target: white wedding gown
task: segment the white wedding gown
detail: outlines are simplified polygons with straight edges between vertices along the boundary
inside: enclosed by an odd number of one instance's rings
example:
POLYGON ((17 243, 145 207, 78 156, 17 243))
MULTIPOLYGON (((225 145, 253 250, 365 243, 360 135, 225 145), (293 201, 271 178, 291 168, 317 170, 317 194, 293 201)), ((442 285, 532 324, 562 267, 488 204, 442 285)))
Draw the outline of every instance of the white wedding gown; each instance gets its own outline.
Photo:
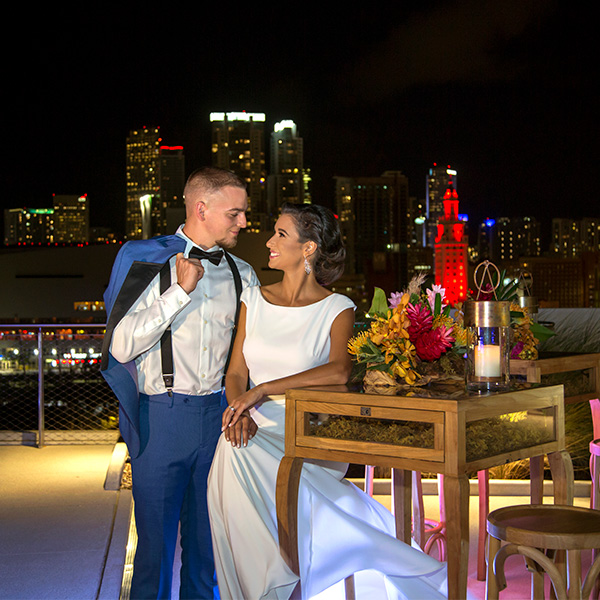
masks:
MULTIPOLYGON (((300 482, 298 518, 299 555, 303 598, 344 598, 344 577, 354 573, 358 599, 405 598, 416 600, 446 598, 446 565, 395 538, 394 517, 383 507, 344 478, 347 464, 305 461, 300 482)), ((251 410, 259 431, 245 448, 234 448, 221 436, 209 476, 208 501, 219 590, 222 600, 288 599, 299 578, 288 568, 279 551, 275 502, 276 477, 280 461, 284 454, 285 400, 277 395, 251 410)), ((354 306, 348 298, 334 293, 318 303, 302 307, 283 307, 270 304, 263 297, 258 286, 243 291, 242 300, 247 307, 246 336, 243 351, 253 385, 300 372, 328 361, 330 328, 338 313, 354 306)))

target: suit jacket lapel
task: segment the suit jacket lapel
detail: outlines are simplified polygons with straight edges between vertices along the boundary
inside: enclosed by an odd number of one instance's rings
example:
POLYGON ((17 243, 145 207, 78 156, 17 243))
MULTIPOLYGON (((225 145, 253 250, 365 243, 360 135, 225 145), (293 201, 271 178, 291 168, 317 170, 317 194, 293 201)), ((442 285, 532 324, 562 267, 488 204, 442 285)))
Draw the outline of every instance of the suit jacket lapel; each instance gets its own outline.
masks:
POLYGON ((129 309, 144 291, 153 279, 160 271, 164 263, 154 263, 134 261, 129 270, 113 306, 108 320, 103 342, 101 371, 107 368, 108 362, 108 354, 113 331, 116 326, 125 315, 129 309))

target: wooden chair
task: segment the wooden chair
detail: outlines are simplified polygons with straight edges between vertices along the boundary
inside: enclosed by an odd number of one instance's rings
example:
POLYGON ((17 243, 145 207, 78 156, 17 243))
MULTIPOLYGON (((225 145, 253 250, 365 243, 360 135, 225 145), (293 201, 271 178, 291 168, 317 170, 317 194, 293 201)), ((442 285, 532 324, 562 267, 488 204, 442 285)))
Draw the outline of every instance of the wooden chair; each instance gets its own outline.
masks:
MULTIPOLYGON (((443 486, 443 476, 438 476, 438 490, 440 506, 440 521, 425 518, 424 509, 422 480, 420 472, 412 471, 412 536, 424 552, 431 554, 434 548, 438 548, 436 558, 442 562, 446 560, 445 528, 443 486)), ((368 465, 365 468, 365 492, 372 497, 374 485, 374 466, 368 465)), ((394 504, 392 500, 392 512, 394 512, 394 504)))
POLYGON ((544 599, 544 572, 549 576, 557 599, 562 600, 588 598, 600 573, 600 556, 594 560, 582 584, 581 577, 581 550, 600 548, 600 511, 578 507, 558 505, 524 505, 501 508, 490 513, 487 520, 488 544, 488 563, 486 585, 486 598, 498 600, 500 591, 507 587, 504 571, 504 563, 507 557, 514 554, 525 556, 528 570, 532 572, 532 599, 544 599), (566 551, 566 566, 552 559, 561 551, 566 551))
POLYGON ((600 471, 599 472, 600 464, 600 400, 596 399, 589 400, 593 425, 593 439, 590 443, 590 468, 591 482, 590 507, 596 509, 600 509, 599 483, 600 471))
MULTIPOLYGON (((594 510, 600 510, 600 439, 595 439, 589 444, 590 454, 590 465, 591 483, 590 504, 590 508, 594 510)), ((600 581, 596 581, 594 588, 594 597, 596 598, 600 596, 600 581)), ((594 561, 600 553, 600 549, 594 549, 593 554, 594 561)), ((592 402, 598 402, 598 400, 593 400, 592 402)), ((594 434, 596 432, 594 426, 594 434)))

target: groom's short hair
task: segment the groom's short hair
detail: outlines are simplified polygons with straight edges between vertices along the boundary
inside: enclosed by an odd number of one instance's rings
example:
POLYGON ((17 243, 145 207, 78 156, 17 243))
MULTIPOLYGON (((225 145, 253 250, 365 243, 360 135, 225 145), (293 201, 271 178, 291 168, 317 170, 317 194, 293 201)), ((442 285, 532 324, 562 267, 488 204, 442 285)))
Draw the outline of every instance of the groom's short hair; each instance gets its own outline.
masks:
POLYGON ((247 189, 246 182, 234 172, 216 167, 202 167, 192 172, 188 178, 184 190, 184 200, 185 204, 192 203, 211 195, 228 186, 240 188, 245 190, 247 189))

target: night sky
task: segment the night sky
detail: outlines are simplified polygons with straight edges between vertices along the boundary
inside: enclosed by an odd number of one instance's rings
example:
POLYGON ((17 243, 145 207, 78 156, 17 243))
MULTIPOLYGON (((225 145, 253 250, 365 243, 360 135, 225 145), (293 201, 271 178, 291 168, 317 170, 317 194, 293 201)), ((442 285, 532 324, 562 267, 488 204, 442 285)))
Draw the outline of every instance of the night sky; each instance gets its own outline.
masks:
POLYGON ((598 136, 597 47, 591 16, 575 9, 580 3, 516 0, 421 1, 378 3, 356 10, 335 2, 338 8, 286 4, 268 10, 255 6, 184 10, 180 4, 110 10, 103 4, 24 12, 4 25, 19 35, 3 38, 4 157, 0 174, 2 207, 51 207, 52 194, 89 194, 92 225, 120 226, 124 221, 125 181, 125 138, 131 128, 160 125, 164 144, 185 146, 187 172, 210 161, 210 111, 266 112, 268 133, 278 119, 294 119, 305 144, 305 165, 313 170, 314 201, 331 206, 334 175, 379 175, 385 170, 402 170, 409 178, 410 194, 424 199, 426 171, 433 162, 447 163, 457 170, 460 208, 474 223, 486 217, 533 215, 547 224, 552 216, 580 217, 600 215, 597 199, 598 136))

